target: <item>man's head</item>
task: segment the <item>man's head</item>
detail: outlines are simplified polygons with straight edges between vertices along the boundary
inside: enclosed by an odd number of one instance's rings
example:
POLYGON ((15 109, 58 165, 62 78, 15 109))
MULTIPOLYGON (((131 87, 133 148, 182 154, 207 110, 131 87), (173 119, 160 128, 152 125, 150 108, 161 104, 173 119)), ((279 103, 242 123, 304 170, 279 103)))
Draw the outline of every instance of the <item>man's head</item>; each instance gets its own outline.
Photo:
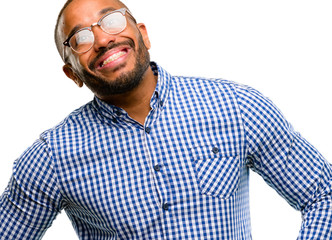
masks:
POLYGON ((75 82, 78 86, 87 85, 96 95, 102 99, 112 95, 121 94, 129 91, 136 87, 140 82, 144 74, 149 67, 150 59, 148 51, 150 44, 146 29, 144 24, 137 24, 126 6, 118 0, 68 0, 59 14, 55 31, 55 39, 57 48, 65 63, 63 69, 66 75, 75 82), (109 14, 106 21, 102 20, 102 23, 106 22, 107 27, 118 24, 122 24, 124 28, 121 32, 114 34, 110 34, 101 26, 95 24, 107 14, 109 14), (84 53, 77 49, 78 44, 87 41, 88 38, 91 43, 90 48, 85 48, 84 53), (87 31, 75 33, 83 28, 88 28, 87 31), (70 42, 65 45, 62 43, 68 38, 70 42), (120 9, 127 9, 123 11, 111 13, 120 9))

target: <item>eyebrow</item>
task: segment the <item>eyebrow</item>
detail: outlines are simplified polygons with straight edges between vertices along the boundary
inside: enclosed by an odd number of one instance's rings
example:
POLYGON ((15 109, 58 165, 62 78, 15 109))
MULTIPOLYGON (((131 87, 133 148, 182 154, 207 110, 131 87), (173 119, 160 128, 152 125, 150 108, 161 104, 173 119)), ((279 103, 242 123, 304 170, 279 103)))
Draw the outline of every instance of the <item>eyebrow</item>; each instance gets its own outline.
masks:
POLYGON ((103 15, 110 11, 112 11, 119 10, 112 7, 108 7, 106 8, 105 8, 99 11, 99 15, 103 15))
POLYGON ((68 35, 68 38, 75 34, 75 32, 76 32, 83 27, 81 26, 83 25, 79 24, 77 25, 72 29, 68 35))
MULTIPOLYGON (((105 8, 99 11, 99 15, 103 15, 107 13, 108 12, 118 10, 112 7, 108 7, 106 8, 105 8)), ((83 25, 79 24, 77 25, 72 29, 68 35, 68 37, 71 37, 76 32, 83 27, 81 26, 83 25)))

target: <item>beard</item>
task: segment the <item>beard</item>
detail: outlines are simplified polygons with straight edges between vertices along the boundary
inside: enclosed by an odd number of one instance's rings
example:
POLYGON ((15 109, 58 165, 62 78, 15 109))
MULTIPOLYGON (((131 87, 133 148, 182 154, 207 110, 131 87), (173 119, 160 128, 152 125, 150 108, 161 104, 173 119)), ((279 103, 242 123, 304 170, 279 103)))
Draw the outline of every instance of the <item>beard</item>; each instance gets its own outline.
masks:
MULTIPOLYGON (((139 36, 138 43, 139 45, 136 51, 136 58, 133 70, 123 73, 116 78, 110 81, 109 79, 102 76, 98 76, 91 73, 84 68, 81 73, 78 74, 80 78, 85 84, 94 94, 100 98, 103 98, 109 96, 121 94, 129 92, 137 87, 141 82, 145 73, 150 66, 150 56, 148 50, 143 41, 141 33, 139 36)), ((89 65, 89 69, 94 73, 94 65, 98 58, 111 49, 117 47, 121 45, 129 45, 132 49, 136 49, 135 44, 133 40, 129 39, 129 40, 119 43, 113 44, 109 47, 102 50, 95 59, 89 65)), ((126 63, 117 67, 114 71, 115 71, 123 67, 126 63)))

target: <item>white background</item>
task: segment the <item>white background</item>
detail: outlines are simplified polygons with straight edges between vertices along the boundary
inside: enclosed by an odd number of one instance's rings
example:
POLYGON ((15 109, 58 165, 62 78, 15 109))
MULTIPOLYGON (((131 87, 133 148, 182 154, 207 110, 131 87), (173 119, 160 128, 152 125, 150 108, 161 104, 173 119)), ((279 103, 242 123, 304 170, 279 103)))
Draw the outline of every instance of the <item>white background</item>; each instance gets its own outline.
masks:
MULTIPOLYGON (((205 1, 173 0, 164 1, 142 0, 127 0, 126 3, 139 21, 146 23, 152 44, 151 55, 153 60, 160 64, 173 75, 186 75, 224 78, 253 86, 272 99, 298 131, 320 150, 330 163, 332 158, 331 138, 332 130, 331 123, 332 37, 331 33, 332 13, 332 2, 328 0, 280 0, 276 1, 260 0, 205 1)), ((92 95, 87 88, 80 89, 61 72, 62 62, 56 51, 53 39, 53 30, 57 15, 65 1, 20 0, 3 2, 0 11, 1 32, 0 43, 1 49, 0 68, 1 72, 0 103, 1 114, 0 135, 0 193, 4 190, 10 177, 13 162, 39 135, 43 131, 55 125, 73 110, 92 99, 92 95)), ((290 207, 254 173, 251 173, 251 199, 252 233, 255 240, 295 239, 300 227, 301 215, 290 207)), ((43 239, 49 240, 56 239, 77 239, 69 221, 64 213, 61 213, 43 239)))

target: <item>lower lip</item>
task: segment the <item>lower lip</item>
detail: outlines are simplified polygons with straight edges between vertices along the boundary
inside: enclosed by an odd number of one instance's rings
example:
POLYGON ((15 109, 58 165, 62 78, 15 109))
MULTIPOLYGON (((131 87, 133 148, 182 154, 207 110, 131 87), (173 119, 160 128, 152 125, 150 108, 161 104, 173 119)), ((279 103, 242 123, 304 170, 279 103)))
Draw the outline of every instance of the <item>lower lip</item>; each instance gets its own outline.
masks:
POLYGON ((118 65, 123 64, 126 60, 127 56, 128 57, 130 51, 129 49, 125 49, 126 53, 121 56, 118 58, 112 61, 101 67, 99 66, 96 68, 99 70, 110 70, 117 67, 118 65))

